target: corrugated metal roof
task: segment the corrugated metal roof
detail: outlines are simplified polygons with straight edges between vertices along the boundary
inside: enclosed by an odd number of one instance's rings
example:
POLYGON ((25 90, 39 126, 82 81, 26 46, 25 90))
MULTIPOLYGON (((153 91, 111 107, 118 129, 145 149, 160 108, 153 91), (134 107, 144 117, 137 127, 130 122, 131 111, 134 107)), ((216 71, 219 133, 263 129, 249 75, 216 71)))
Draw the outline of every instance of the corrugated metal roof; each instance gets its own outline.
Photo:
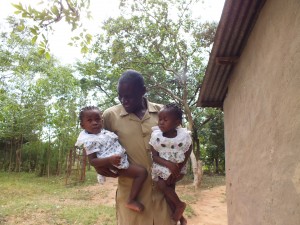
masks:
POLYGON ((222 108, 224 99, 226 95, 229 78, 234 67, 242 53, 252 29, 263 6, 266 0, 226 0, 224 6, 220 21, 217 29, 211 54, 205 74, 203 83, 200 90, 197 106, 204 107, 217 107, 222 108))

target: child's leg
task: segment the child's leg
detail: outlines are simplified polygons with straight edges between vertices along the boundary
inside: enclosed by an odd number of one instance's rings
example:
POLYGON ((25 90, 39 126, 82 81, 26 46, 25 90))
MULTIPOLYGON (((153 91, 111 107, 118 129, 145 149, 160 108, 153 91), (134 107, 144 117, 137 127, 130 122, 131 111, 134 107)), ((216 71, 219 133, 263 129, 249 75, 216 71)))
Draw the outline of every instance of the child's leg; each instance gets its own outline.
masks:
MULTIPOLYGON (((167 198, 166 199, 167 203, 170 207, 172 212, 174 213, 176 208, 175 209, 175 205, 167 198)), ((187 221, 185 217, 182 215, 180 219, 179 218, 180 224, 181 225, 187 225, 187 221)), ((175 183, 170 185, 168 186, 173 189, 175 192, 175 183)))
POLYGON ((173 183, 171 186, 167 185, 166 181, 162 179, 159 179, 157 183, 158 184, 158 188, 163 192, 168 204, 169 204, 173 212, 173 219, 176 221, 180 220, 185 209, 186 205, 185 203, 181 201, 176 193, 174 188, 172 188, 173 183))
POLYGON ((124 176, 133 178, 133 181, 131 190, 128 201, 126 207, 127 207, 135 211, 140 212, 144 210, 144 208, 143 204, 142 204, 136 200, 139 193, 142 188, 143 184, 146 179, 148 175, 147 170, 141 166, 135 165, 130 164, 128 168, 126 169, 122 169, 118 170, 118 171, 121 176, 124 176))

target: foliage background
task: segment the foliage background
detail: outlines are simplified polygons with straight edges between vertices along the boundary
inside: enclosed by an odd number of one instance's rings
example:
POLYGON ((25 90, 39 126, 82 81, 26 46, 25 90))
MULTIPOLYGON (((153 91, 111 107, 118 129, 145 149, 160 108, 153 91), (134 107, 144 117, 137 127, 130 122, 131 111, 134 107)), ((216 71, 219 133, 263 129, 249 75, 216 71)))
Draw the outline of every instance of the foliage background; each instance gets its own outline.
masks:
MULTIPOLYGON (((101 30, 93 38, 92 44, 87 50, 87 45, 91 40, 90 36, 84 36, 84 52, 88 52, 85 59, 80 61, 73 65, 63 65, 48 52, 46 35, 42 45, 36 43, 39 28, 34 31, 30 21, 31 17, 27 14, 19 18, 9 17, 6 22, 10 25, 10 30, 1 34, 0 57, 0 109, 0 170, 4 171, 33 172, 41 176, 59 175, 65 173, 66 163, 66 158, 70 149, 72 149, 80 129, 77 117, 80 108, 90 104, 95 104, 103 109, 118 103, 116 89, 117 79, 125 69, 135 69, 142 72, 145 78, 148 90, 147 96, 150 100, 164 104, 175 101, 180 105, 185 113, 185 124, 193 131, 194 151, 197 159, 203 160, 205 164, 204 168, 209 172, 224 173, 225 169, 222 111, 215 109, 203 109, 196 106, 197 97, 206 66, 206 57, 213 42, 214 35, 217 24, 208 22, 204 23, 190 17, 189 11, 193 6, 193 1, 157 1, 136 1, 132 2, 122 1, 120 6, 121 14, 118 18, 110 18, 104 22, 101 30), (171 8, 176 10, 178 16, 170 15, 171 8)), ((47 23, 47 14, 39 18, 47 23)), ((70 24, 79 26, 74 17, 70 24)), ((19 8, 17 10, 30 12, 28 8, 19 8)), ((32 10, 33 14, 39 12, 32 10)))

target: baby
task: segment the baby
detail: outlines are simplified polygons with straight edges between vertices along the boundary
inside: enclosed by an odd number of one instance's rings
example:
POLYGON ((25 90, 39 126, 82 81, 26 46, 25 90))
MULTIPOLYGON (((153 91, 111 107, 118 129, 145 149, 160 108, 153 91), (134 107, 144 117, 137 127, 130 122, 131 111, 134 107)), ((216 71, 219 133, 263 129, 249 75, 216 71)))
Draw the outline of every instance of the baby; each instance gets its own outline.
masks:
POLYGON ((142 212, 145 206, 136 199, 148 175, 148 174, 146 169, 138 165, 129 164, 125 149, 120 144, 116 134, 102 128, 102 120, 101 111, 97 107, 89 106, 81 109, 79 116, 80 124, 84 130, 80 133, 75 146, 83 146, 87 153, 90 164, 94 167, 105 167, 109 169, 120 176, 124 176, 133 178, 132 188, 127 202, 126 207, 137 212, 142 212))

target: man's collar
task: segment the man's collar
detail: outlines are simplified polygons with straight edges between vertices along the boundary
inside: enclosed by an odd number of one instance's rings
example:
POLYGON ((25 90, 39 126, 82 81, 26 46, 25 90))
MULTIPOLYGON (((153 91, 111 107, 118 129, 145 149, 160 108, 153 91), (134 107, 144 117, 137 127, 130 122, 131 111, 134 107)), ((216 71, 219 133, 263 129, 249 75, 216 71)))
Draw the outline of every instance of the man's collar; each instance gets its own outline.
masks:
POLYGON ((121 109, 120 116, 124 116, 128 115, 128 114, 123 106, 121 104, 121 109))
POLYGON ((149 113, 158 112, 159 111, 157 107, 154 106, 156 105, 150 102, 146 99, 147 106, 149 113))

